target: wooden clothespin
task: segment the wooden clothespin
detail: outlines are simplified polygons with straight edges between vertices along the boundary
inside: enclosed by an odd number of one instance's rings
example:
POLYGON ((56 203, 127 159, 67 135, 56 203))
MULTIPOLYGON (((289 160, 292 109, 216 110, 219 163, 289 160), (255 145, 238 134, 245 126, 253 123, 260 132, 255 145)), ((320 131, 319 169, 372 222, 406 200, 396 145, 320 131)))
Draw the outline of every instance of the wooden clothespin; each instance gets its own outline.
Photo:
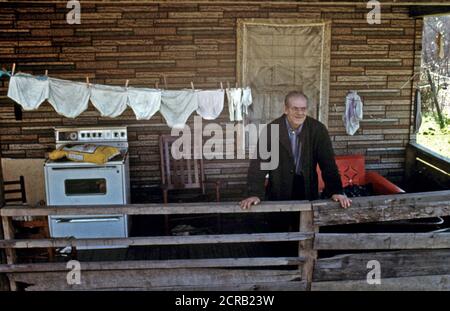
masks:
POLYGON ((159 81, 155 82, 155 88, 158 89, 159 89, 159 82, 157 82, 159 81))
POLYGON ((221 90, 223 90, 223 83, 221 81, 220 84, 221 90))
POLYGON ((230 89, 230 84, 227 80, 227 88, 230 89))
POLYGON ((167 88, 167 84, 166 75, 163 74, 164 86, 166 90, 167 88))
POLYGON ((11 73, 11 75, 14 75, 16 65, 17 64, 13 63, 11 73))
POLYGON ((128 88, 129 80, 127 79, 125 84, 125 88, 128 88))
POLYGON ((235 86, 235 88, 238 88, 238 83, 236 81, 235 86))
POLYGON ((45 76, 48 76, 48 70, 45 70, 45 76))
POLYGON ((86 81, 88 89, 90 86, 90 84, 89 77, 86 77, 86 81))
POLYGON ((192 81, 191 80, 191 85, 192 91, 195 91, 194 85, 192 81))

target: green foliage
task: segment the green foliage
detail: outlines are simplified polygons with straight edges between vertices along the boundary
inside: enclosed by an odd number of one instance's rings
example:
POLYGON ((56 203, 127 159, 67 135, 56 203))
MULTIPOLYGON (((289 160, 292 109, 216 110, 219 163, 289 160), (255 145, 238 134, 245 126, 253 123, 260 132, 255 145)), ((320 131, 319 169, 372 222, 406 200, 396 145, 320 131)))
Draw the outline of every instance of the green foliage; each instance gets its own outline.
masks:
POLYGON ((450 157, 450 117, 445 115, 443 116, 445 121, 446 126, 442 129, 440 128, 438 120, 436 115, 432 113, 428 113, 423 116, 422 120, 422 124, 419 132, 417 135, 417 143, 418 143, 446 157, 450 157))

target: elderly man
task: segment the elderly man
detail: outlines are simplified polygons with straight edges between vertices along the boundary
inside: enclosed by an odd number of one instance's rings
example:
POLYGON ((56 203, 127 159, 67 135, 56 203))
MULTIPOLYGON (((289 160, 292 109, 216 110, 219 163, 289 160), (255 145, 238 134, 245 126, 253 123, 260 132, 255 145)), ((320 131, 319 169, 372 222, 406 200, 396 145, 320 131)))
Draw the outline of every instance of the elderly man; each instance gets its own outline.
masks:
POLYGON ((268 134, 268 151, 273 143, 279 143, 279 166, 273 170, 267 171, 261 170, 261 165, 262 160, 258 154, 257 158, 251 161, 248 176, 248 188, 250 196, 240 202, 241 208, 246 209, 259 203, 266 193, 268 200, 314 200, 319 198, 318 187, 318 179, 316 167, 319 163, 325 185, 325 192, 333 200, 340 203, 343 208, 349 207, 352 201, 344 195, 339 174, 335 161, 331 141, 327 129, 323 124, 307 115, 308 99, 302 92, 292 91, 286 95, 283 115, 269 124, 267 133, 270 133, 270 128, 274 125, 279 127, 279 139, 275 142, 270 141, 270 134, 268 134), (269 175, 268 184, 265 188, 265 176, 269 175))

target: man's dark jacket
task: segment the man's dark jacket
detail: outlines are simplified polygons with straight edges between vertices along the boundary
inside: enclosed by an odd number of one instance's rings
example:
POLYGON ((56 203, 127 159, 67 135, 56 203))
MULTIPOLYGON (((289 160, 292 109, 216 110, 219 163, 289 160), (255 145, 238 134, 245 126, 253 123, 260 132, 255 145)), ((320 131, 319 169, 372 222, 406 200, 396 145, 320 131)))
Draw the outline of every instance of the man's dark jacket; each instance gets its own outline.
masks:
MULTIPOLYGON (((291 200, 292 194, 293 179, 295 171, 295 165, 288 134, 288 130, 286 124, 286 116, 284 115, 267 125, 267 150, 271 150, 271 144, 275 143, 279 143, 279 163, 277 168, 271 171, 261 170, 260 164, 262 161, 257 148, 257 159, 251 160, 248 175, 248 192, 249 196, 256 196, 262 199, 266 198, 272 201, 291 200), (275 124, 279 125, 279 142, 271 142, 270 127, 275 124), (264 187, 265 177, 269 173, 269 181, 266 192, 264 187)), ((341 181, 334 157, 334 154, 330 138, 326 127, 318 121, 310 117, 306 117, 299 138, 301 145, 301 170, 304 177, 305 185, 305 195, 307 200, 314 200, 319 198, 318 187, 318 178, 316 170, 317 163, 319 164, 325 184, 325 192, 329 197, 333 194, 342 194, 343 192, 341 181)), ((263 162, 269 162, 269 159, 263 162)))

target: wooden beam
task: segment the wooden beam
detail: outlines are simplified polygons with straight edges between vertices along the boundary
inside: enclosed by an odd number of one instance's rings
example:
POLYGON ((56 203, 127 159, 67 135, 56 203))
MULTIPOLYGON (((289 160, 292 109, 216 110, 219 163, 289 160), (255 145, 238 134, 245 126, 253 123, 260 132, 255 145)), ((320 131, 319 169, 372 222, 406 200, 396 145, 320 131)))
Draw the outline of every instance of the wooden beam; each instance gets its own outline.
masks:
POLYGON ((25 290, 113 290, 117 288, 137 289, 144 288, 148 290, 169 290, 176 288, 209 287, 219 289, 222 287, 230 288, 230 284, 241 284, 241 286, 253 287, 256 284, 264 284, 273 285, 281 283, 294 282, 301 281, 301 276, 298 270, 246 269, 195 268, 181 268, 177 269, 124 270, 86 271, 81 270, 81 284, 68 284, 67 279, 67 271, 50 272, 9 273, 6 275, 16 282, 20 282, 31 285, 25 290))
MULTIPOLYGON (((149 289, 144 287, 139 289, 134 289, 139 291, 148 290, 160 290, 183 291, 306 291, 306 282, 302 281, 291 281, 289 282, 279 282, 275 283, 265 282, 249 284, 228 284, 224 285, 194 286, 183 286, 181 287, 173 286, 169 288, 160 288, 156 287, 149 289)), ((116 288, 113 290, 128 290, 130 289, 124 288, 116 288)))
MULTIPOLYGON (((4 187, 2 171, 2 158, 0 153, 0 210, 4 205, 4 187)), ((9 282, 6 276, 7 275, 0 274, 0 291, 4 291, 9 290, 9 282)), ((5 250, 1 249, 0 250, 0 264, 5 264, 6 262, 6 255, 5 250)), ((4 239, 3 228, 2 222, 0 222, 0 239, 4 239)))
MULTIPOLYGON (((3 235, 5 240, 9 240, 14 239, 14 231, 12 223, 11 218, 7 217, 1 217, 3 230, 3 235)), ((5 251, 7 264, 14 264, 16 261, 16 254, 14 249, 6 249, 5 251)), ((17 287, 14 281, 9 278, 9 287, 11 291, 16 291, 17 287)))
POLYGON ((433 6, 431 4, 427 6, 411 6, 409 9, 409 16, 412 17, 422 17, 432 15, 443 15, 450 14, 450 6, 446 5, 433 6))
POLYGON ((446 216, 450 215, 450 190, 442 191, 389 195, 362 197, 352 198, 353 202, 351 207, 347 209, 342 209, 337 202, 325 201, 319 201, 313 202, 314 216, 314 221, 315 225, 322 226, 344 224, 389 221, 405 219, 420 218, 428 218, 438 216, 446 216))
MULTIPOLYGON (((450 274, 450 249, 434 249, 432 250, 410 250, 369 252, 348 254, 340 254, 325 258, 321 258, 316 261, 313 280, 314 282, 327 281, 354 280, 366 280, 369 269, 367 267, 368 262, 372 260, 377 260, 380 264, 382 278, 388 278, 405 277, 427 275, 450 274)), ((330 256, 329 252, 326 256, 330 256)))
MULTIPOLYGON (((82 271, 122 270, 158 269, 193 268, 207 268, 218 267, 222 268, 237 267, 252 267, 275 266, 289 266, 302 264, 305 259, 301 257, 259 257, 257 258, 225 258, 203 259, 160 260, 119 261, 109 262, 80 262, 82 271)), ((38 263, 22 264, 0 265, 0 273, 9 273, 13 272, 17 273, 30 272, 48 272, 69 271, 64 261, 60 263, 38 263)))
MULTIPOLYGON (((196 4, 201 3, 203 4, 214 3, 241 4, 252 4, 264 2, 265 3, 269 3, 277 5, 282 4, 295 4, 307 6, 318 5, 337 5, 348 6, 361 5, 361 0, 355 0, 334 1, 330 0, 283 0, 279 1, 275 0, 264 1, 262 0, 258 1, 246 0, 230 0, 226 1, 222 0, 185 0, 181 1, 171 0, 155 0, 151 3, 166 3, 171 2, 175 3, 179 2, 196 4)), ((379 0, 382 5, 396 6, 415 5, 443 5, 448 4, 448 0, 432 0, 428 2, 423 0, 379 0)), ((136 4, 142 4, 146 0, 84 0, 83 3, 98 3, 105 4, 109 3, 136 4)), ((35 3, 54 3, 54 0, 34 0, 35 3)))
POLYGON ((32 208, 20 205, 14 206, 8 206, 0 209, 0 216, 44 216, 53 215, 57 216, 70 215, 100 215, 117 214, 140 215, 168 215, 191 214, 206 214, 227 213, 231 214, 238 213, 242 213, 246 214, 251 213, 284 212, 294 212, 307 211, 311 210, 311 204, 307 201, 294 201, 272 202, 266 201, 257 206, 247 210, 242 210, 237 202, 178 203, 160 204, 140 204, 118 205, 97 206, 65 206, 37 208, 32 208))
POLYGON ((415 149, 416 153, 422 158, 431 164, 438 167, 439 168, 446 171, 450 171, 450 162, 448 158, 422 145, 415 143, 411 142, 413 143, 408 144, 408 147, 415 149))
POLYGON ((341 281, 323 282, 314 282, 312 290, 319 291, 424 291, 424 290, 428 291, 432 290, 437 291, 446 290, 450 290, 450 275, 430 275, 426 276, 420 276, 396 278, 381 278, 381 284, 368 284, 366 280, 341 281))
POLYGON ((181 236, 136 237, 122 238, 92 238, 86 239, 64 238, 38 239, 8 240, 0 240, 0 248, 37 248, 60 247, 70 246, 80 248, 80 247, 97 246, 141 246, 174 245, 208 244, 227 243, 269 242, 286 241, 301 241, 311 239, 314 233, 308 232, 289 232, 287 233, 268 233, 246 234, 205 235, 181 236))
MULTIPOLYGON (((311 289, 311 283, 313 278, 313 274, 314 264, 317 257, 317 252, 313 248, 313 239, 304 240, 299 242, 299 256, 307 259, 303 265, 302 274, 302 279, 306 281, 306 289, 309 290, 311 289)), ((313 222, 313 214, 311 210, 307 212, 300 212, 300 232, 305 232, 318 231, 318 228, 315 228, 313 222)))
POLYGON ((317 250, 371 250, 394 249, 441 249, 450 248, 450 232, 448 233, 356 233, 352 234, 348 233, 344 234, 326 233, 320 233, 315 235, 314 242, 314 248, 317 250))
POLYGON ((408 188, 410 188, 413 186, 412 181, 413 183, 412 179, 415 173, 416 163, 417 150, 411 143, 409 144, 408 144, 405 150, 405 164, 404 177, 404 181, 408 188))

